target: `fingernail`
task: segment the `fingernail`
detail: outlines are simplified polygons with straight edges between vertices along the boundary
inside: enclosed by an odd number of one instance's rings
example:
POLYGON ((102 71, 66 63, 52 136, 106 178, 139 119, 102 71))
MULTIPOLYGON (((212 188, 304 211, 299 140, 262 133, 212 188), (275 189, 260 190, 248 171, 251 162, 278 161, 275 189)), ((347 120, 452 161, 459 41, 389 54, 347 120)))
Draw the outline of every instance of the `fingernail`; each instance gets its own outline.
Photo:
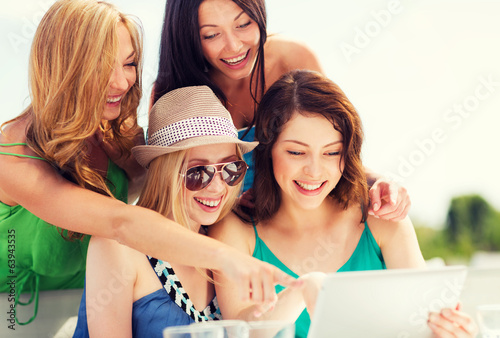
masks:
POLYGON ((368 212, 369 215, 373 215, 374 217, 375 213, 371 210, 369 211, 368 212))
POLYGON ((376 202, 373 206, 373 210, 375 210, 375 211, 379 209, 379 204, 377 203, 376 202))
POLYGON ((256 310, 255 312, 254 310, 254 315, 257 319, 258 318, 262 315, 262 313, 256 310))

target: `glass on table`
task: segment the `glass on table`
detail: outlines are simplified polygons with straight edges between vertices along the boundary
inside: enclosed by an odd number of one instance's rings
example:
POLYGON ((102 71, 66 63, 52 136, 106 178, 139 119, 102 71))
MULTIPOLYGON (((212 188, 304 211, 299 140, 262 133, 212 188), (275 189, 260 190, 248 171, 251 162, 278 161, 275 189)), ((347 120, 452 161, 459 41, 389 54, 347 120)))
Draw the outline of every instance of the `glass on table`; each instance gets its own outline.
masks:
POLYGON ((202 327, 200 328, 206 327, 210 328, 211 327, 215 327, 223 329, 223 338, 247 338, 249 334, 249 328, 248 324, 244 321, 240 320, 215 320, 213 321, 208 321, 200 323, 192 323, 191 326, 202 327))
POLYGON ((500 338, 500 304, 491 304, 489 305, 479 305, 477 308, 477 315, 478 321, 481 337, 486 338, 500 338))
POLYGON ((249 338, 295 338, 295 326, 293 322, 282 321, 276 320, 271 320, 269 321, 258 321, 248 322, 250 330, 249 338))
POLYGON ((178 326, 168 327, 163 330, 163 338, 224 338, 224 331, 223 327, 211 326, 183 325, 184 326, 178 326))

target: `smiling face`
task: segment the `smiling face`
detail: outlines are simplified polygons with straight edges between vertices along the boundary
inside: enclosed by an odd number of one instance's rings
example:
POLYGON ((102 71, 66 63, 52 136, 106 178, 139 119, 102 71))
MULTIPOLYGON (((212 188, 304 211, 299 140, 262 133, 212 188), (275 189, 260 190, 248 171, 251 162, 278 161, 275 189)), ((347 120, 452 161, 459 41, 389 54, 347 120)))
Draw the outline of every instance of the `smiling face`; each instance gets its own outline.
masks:
POLYGON ((313 209, 318 207, 322 204, 326 197, 335 187, 342 176, 343 164, 341 160, 342 146, 342 134, 335 130, 331 122, 321 115, 317 114, 309 114, 303 115, 295 112, 291 119, 285 124, 272 149, 272 157, 274 176, 281 189, 283 205, 291 203, 297 207, 305 209, 313 209))
MULTIPOLYGON (((185 207, 186 213, 192 226, 197 227, 201 225, 210 225, 216 222, 224 206, 237 187, 228 186, 222 179, 218 172, 208 186, 198 191, 194 191, 188 190, 183 183, 185 202, 185 207)), ((186 157, 186 168, 202 165, 206 165, 230 162, 239 160, 236 150, 236 145, 231 143, 219 144, 200 146, 190 149, 186 157)))
POLYGON ((130 34, 126 27, 122 23, 118 23, 117 32, 119 43, 119 50, 109 82, 109 86, 107 99, 103 114, 103 120, 113 120, 119 117, 121 109, 121 103, 123 98, 136 81, 136 54, 133 47, 130 34))
POLYGON ((210 63, 215 70, 220 72, 231 79, 237 80, 250 76, 257 57, 260 38, 260 33, 258 24, 249 17, 240 7, 230 0, 204 0, 199 7, 198 16, 200 32, 201 45, 205 59, 210 63))

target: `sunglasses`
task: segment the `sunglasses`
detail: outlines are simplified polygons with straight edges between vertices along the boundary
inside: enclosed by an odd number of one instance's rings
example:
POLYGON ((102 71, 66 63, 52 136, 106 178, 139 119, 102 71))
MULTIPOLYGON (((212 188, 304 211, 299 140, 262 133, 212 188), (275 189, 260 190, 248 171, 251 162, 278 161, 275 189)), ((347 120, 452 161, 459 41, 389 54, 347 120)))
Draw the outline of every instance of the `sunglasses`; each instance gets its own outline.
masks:
POLYGON ((186 188, 192 191, 196 191, 201 190, 208 186, 220 171, 222 180, 229 186, 234 186, 241 182, 244 177, 248 167, 245 161, 240 160, 232 162, 197 166, 187 169, 185 176, 185 182, 186 188))

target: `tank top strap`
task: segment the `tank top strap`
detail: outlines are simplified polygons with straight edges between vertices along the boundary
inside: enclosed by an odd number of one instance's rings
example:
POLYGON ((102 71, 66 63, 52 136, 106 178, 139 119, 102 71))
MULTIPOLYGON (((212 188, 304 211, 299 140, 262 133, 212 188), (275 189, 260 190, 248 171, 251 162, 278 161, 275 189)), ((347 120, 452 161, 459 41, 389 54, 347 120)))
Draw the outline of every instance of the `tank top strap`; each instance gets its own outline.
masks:
POLYGON ((252 216, 250 216, 251 218, 252 224, 254 231, 256 240, 256 244, 257 242, 260 238, 259 239, 258 233, 255 222, 252 216))
POLYGON ((210 320, 221 320, 222 318, 216 297, 208 304, 206 308, 201 311, 198 311, 183 288, 181 282, 176 275, 172 267, 168 262, 160 260, 150 256, 147 256, 151 266, 155 272, 163 287, 168 294, 171 300, 196 322, 202 322, 210 320))
MULTIPOLYGON (((0 151, 0 155, 4 155, 20 157, 27 158, 35 159, 39 159, 45 161, 47 160, 41 157, 28 155, 20 154, 13 153, 3 152, 0 151)), ((1 148, 2 147, 19 146, 27 146, 27 144, 25 143, 6 143, 4 144, 0 143, 1 148)))
POLYGON ((365 221, 365 229, 363 233, 363 235, 366 235, 366 238, 371 246, 378 252, 380 252, 380 249, 367 223, 367 221, 365 221))

